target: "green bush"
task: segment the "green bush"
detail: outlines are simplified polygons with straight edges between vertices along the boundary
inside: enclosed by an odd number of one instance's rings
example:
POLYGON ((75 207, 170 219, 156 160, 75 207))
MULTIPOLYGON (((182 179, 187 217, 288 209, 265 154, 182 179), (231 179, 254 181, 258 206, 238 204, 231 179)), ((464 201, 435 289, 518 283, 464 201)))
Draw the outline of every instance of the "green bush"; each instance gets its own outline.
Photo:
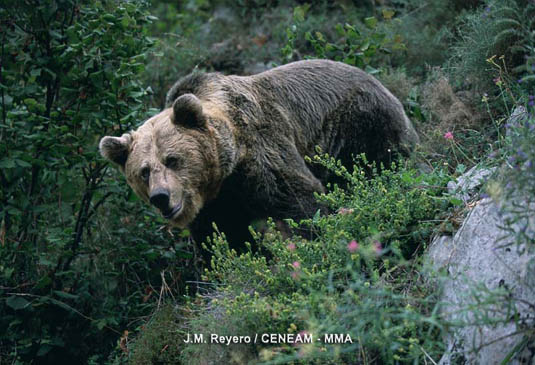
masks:
MULTIPOLYGON (((328 345, 317 342, 304 345, 253 343, 227 346, 213 343, 199 344, 181 344, 180 363, 233 362, 242 363, 258 359, 274 363, 293 361, 308 363, 316 361, 337 363, 380 362, 410 361, 423 358, 425 352, 436 356, 442 350, 438 336, 441 329, 434 308, 433 296, 428 294, 424 285, 412 275, 416 263, 410 260, 416 251, 425 247, 435 225, 434 220, 450 204, 441 192, 449 176, 440 170, 421 176, 414 168, 397 165, 368 177, 363 168, 356 167, 352 174, 326 155, 313 159, 344 179, 348 189, 333 186, 332 191, 317 197, 338 212, 323 216, 319 214, 299 225, 288 220, 289 227, 301 227, 314 232, 315 238, 311 240, 296 236, 288 238, 275 229, 275 224, 264 234, 252 233, 261 252, 248 251, 242 254, 230 249, 223 234, 215 236, 207 247, 213 254, 211 265, 202 277, 207 287, 175 313, 175 318, 183 319, 179 327, 172 322, 166 327, 157 326, 157 331, 179 336, 183 341, 187 334, 202 333, 207 340, 211 334, 251 336, 269 333, 313 333, 315 338, 327 333, 349 333, 354 343, 343 345, 328 345)), ((134 344, 134 358, 158 358, 158 352, 145 345, 145 336, 153 336, 149 325, 147 335, 141 335, 134 344)), ((165 347, 165 340, 158 348, 165 347)), ((168 337, 167 344, 174 338, 168 337)))
MULTIPOLYGON (((147 51, 152 46, 145 29, 151 20, 144 2, 123 0, 89 2, 70 0, 48 0, 35 3, 22 1, 4 3, 0 8, 1 47, 0 84, 0 325, 0 359, 12 363, 82 363, 89 360, 102 362, 125 330, 134 327, 133 319, 149 314, 155 297, 151 283, 160 280, 160 272, 171 264, 184 267, 191 255, 181 242, 158 228, 164 222, 140 205, 121 179, 100 156, 97 149, 99 138, 106 134, 119 134, 132 128, 149 115, 143 103, 150 90, 138 81, 145 67, 147 51)), ((178 268, 166 272, 167 278, 178 275, 178 268)), ((174 283, 176 290, 182 285, 174 283)))
POLYGON ((510 95, 516 99, 525 101, 520 105, 511 104, 510 108, 515 108, 508 117, 504 127, 504 133, 494 145, 495 149, 488 158, 489 162, 499 168, 498 178, 487 185, 487 193, 497 202, 504 203, 501 208, 505 221, 504 229, 511 234, 501 238, 506 245, 515 245, 525 250, 531 251, 535 249, 534 241, 533 220, 535 213, 535 134, 535 95, 520 92, 514 96, 510 95))
MULTIPOLYGON (((207 71, 215 71, 232 74, 256 73, 268 67, 289 61, 280 55, 279 49, 286 43, 286 29, 296 24, 292 12, 298 2, 248 1, 198 1, 192 0, 175 5, 171 2, 161 1, 154 2, 153 13, 160 19, 151 26, 150 32, 157 38, 154 49, 149 58, 145 78, 154 90, 153 104, 163 108, 166 90, 178 79, 196 68, 207 71)), ((304 5, 297 7, 304 15, 295 30, 294 59, 302 59, 301 55, 313 53, 313 47, 305 38, 306 32, 321 32, 327 39, 336 37, 336 31, 329 23, 334 22, 346 22, 355 23, 360 15, 360 8, 352 6, 346 7, 339 4, 330 4, 326 0, 309 5, 304 5)))
POLYGON ((405 52, 394 57, 393 64, 397 67, 403 66, 407 68, 411 75, 421 77, 426 75, 430 66, 440 66, 448 59, 451 45, 459 17, 468 12, 479 4, 479 0, 464 1, 460 0, 402 0, 393 2, 398 13, 397 20, 393 25, 395 30, 401 37, 406 46, 405 52))
POLYGON ((155 40, 152 50, 148 55, 146 71, 142 76, 146 83, 150 85, 154 92, 152 97, 151 104, 159 108, 164 108, 166 92, 174 82, 205 62, 209 54, 209 46, 206 36, 211 42, 210 35, 201 31, 201 27, 209 21, 210 13, 202 5, 191 2, 181 5, 170 2, 156 1, 151 9, 151 13, 157 18, 150 26, 150 33, 155 40))
POLYGON ((533 33, 535 26, 535 5, 531 2, 523 0, 508 0, 504 1, 486 0, 484 5, 475 12, 466 14, 461 20, 461 25, 459 31, 459 39, 453 46, 452 58, 450 62, 453 75, 457 78, 458 82, 473 87, 482 92, 487 92, 492 88, 492 84, 498 82, 500 77, 511 77, 516 82, 532 85, 535 80, 535 37, 533 33))
POLYGON ((300 58, 319 58, 330 59, 346 63, 363 69, 372 74, 380 72, 370 65, 377 65, 380 59, 381 64, 388 64, 387 57, 390 53, 405 49, 400 36, 392 33, 390 23, 395 13, 391 10, 383 9, 382 14, 382 23, 375 17, 365 17, 362 24, 351 25, 347 23, 343 25, 338 23, 334 28, 337 33, 333 36, 336 40, 331 43, 321 31, 304 31, 304 37, 310 45, 309 50, 296 47, 299 36, 299 29, 305 20, 305 16, 310 6, 302 6, 294 8, 294 24, 287 29, 287 43, 282 49, 282 56, 285 61, 293 61, 298 54, 300 58))

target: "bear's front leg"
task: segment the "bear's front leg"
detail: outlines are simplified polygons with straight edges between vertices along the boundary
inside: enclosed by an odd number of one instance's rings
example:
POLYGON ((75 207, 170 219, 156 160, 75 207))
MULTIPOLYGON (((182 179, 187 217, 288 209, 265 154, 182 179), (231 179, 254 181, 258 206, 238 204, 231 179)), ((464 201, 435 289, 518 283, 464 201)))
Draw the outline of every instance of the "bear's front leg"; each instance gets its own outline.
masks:
POLYGON ((292 218, 297 220, 311 217, 319 210, 326 211, 326 208, 317 202, 314 193, 323 193, 325 190, 320 181, 308 170, 297 170, 291 171, 289 169, 281 172, 281 185, 277 199, 279 205, 278 209, 280 212, 279 218, 292 218))
POLYGON ((312 217, 319 209, 324 212, 327 212, 327 208, 316 201, 314 193, 321 193, 325 192, 325 188, 319 179, 310 171, 303 158, 294 147, 288 147, 283 155, 271 160, 269 168, 274 184, 265 188, 269 191, 269 195, 271 216, 281 219, 288 218, 292 218, 296 220, 312 217))

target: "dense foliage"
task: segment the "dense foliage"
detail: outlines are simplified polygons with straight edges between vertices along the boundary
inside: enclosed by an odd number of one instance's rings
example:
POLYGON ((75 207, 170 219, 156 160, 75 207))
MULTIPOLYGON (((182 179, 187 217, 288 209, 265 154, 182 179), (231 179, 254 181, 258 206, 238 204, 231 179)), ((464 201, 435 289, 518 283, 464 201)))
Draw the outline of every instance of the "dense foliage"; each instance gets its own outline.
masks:
MULTIPOLYGON (((420 258, 434 232, 454 232, 465 204, 445 193, 447 182, 478 162, 499 166, 501 176, 485 188, 494 199, 515 195, 516 187, 532 202, 534 190, 535 4, 526 0, 396 0, 380 2, 332 1, 316 2, 256 0, 192 0, 177 2, 162 0, 25 0, 0 3, 0 363, 213 363, 261 361, 268 363, 420 363, 438 361, 443 350, 441 334, 449 325, 438 315, 434 287, 422 278, 420 258), (329 168, 346 182, 317 197, 331 207, 332 214, 286 224, 313 232, 311 239, 279 232, 280 222, 258 223, 253 234, 258 251, 247 248, 240 254, 230 249, 223 233, 204 244, 213 259, 204 266, 186 231, 172 230, 159 215, 141 204, 118 173, 100 157, 97 147, 100 136, 129 131, 162 107, 167 88, 178 78, 196 69, 249 75, 294 60, 317 57, 330 58, 361 67, 379 78, 403 103, 423 142, 413 158, 378 172, 360 156, 353 172, 320 153, 309 161, 329 168), (186 345, 182 341, 187 334, 251 335, 255 333, 350 333, 354 343, 342 345, 186 345), (519 105, 528 117, 516 125, 504 123, 519 105)), ((511 223, 527 225, 534 212, 527 205, 511 207, 511 223)), ((520 230, 507 242, 532 244, 530 232, 520 230)))
POLYGON ((424 346, 430 353, 440 353, 440 346, 434 338, 426 333, 440 332, 432 298, 426 294, 423 282, 412 282, 411 296, 405 293, 408 283, 401 279, 414 269, 413 262, 405 260, 431 235, 431 219, 448 205, 448 199, 444 198, 441 187, 449 177, 440 170, 424 176, 409 167, 395 167, 369 178, 361 167, 350 173, 327 156, 317 157, 317 162, 341 175, 348 184, 347 189, 335 187, 333 192, 318 197, 334 208, 339 208, 337 214, 322 216, 318 215, 302 223, 315 232, 317 238, 310 240, 296 237, 284 238, 274 225, 264 234, 255 233, 255 240, 266 252, 248 252, 241 255, 230 249, 223 235, 216 237, 209 246, 213 254, 211 265, 203 277, 208 291, 175 309, 168 308, 160 314, 171 324, 166 325, 157 317, 145 334, 150 340, 141 339, 135 346, 134 363, 151 363, 171 358, 189 364, 211 362, 230 363, 234 357, 244 364, 259 354, 262 360, 278 361, 323 359, 339 363, 357 363, 371 359, 385 363, 393 358, 407 360, 419 359, 422 354, 418 346, 424 346), (213 333, 224 336, 274 333, 313 334, 315 339, 326 333, 349 333, 353 338, 351 344, 328 345, 317 342, 295 346, 284 344, 277 346, 267 343, 248 344, 235 347, 210 343, 183 345, 187 333, 202 333, 207 338, 213 333), (173 343, 174 348, 160 355, 157 350, 164 348, 166 343, 173 343), (156 339, 154 331, 165 335, 156 339), (179 323, 185 316, 187 323, 179 323))
POLYGON ((147 36, 146 28, 152 19, 143 3, 124 1, 89 2, 65 0, 38 2, 16 2, 0 7, 0 25, 2 29, 0 99, 2 108, 0 124, 0 199, 1 203, 0 258, 0 357, 45 363, 71 362, 103 359, 132 320, 148 313, 150 302, 146 299, 153 290, 151 282, 160 279, 160 271, 170 262, 179 265, 181 255, 169 242, 169 235, 157 229, 154 215, 141 207, 115 174, 109 179, 110 168, 100 157, 97 147, 101 134, 127 131, 148 115, 144 98, 151 89, 142 86, 140 79, 152 41, 147 36))

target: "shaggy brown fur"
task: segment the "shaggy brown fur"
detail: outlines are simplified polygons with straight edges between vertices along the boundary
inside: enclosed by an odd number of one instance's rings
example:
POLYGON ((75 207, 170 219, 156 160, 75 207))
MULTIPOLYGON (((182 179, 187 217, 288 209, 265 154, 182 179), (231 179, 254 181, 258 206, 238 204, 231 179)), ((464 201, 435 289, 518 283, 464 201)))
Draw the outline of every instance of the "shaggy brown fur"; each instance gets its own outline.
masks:
POLYGON ((309 216, 319 209, 313 193, 325 191, 323 185, 329 177, 324 171, 314 170, 305 163, 304 156, 314 156, 316 145, 348 166, 352 166, 352 155, 365 152, 369 160, 388 162, 391 149, 406 153, 418 141, 418 137, 398 100, 375 79, 361 70, 342 63, 324 60, 309 60, 289 64, 249 77, 194 73, 178 81, 168 93, 166 109, 143 124, 138 130, 120 137, 104 137, 99 145, 102 155, 119 165, 126 176, 128 183, 140 197, 155 204, 171 222, 182 227, 191 226, 196 239, 204 239, 213 220, 224 231, 266 216, 297 219, 309 216))

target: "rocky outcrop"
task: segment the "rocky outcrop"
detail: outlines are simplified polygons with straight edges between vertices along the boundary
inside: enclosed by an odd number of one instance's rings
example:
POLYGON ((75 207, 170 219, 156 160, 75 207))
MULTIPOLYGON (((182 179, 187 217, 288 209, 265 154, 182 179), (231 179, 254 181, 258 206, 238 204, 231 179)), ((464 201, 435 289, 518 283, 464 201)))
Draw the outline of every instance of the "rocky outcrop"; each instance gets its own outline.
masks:
POLYGON ((519 194, 498 203, 490 198, 474 198, 479 186, 491 175, 492 171, 475 167, 449 186, 452 193, 460 194, 460 198, 468 204, 469 211, 461 227, 454 236, 437 236, 429 248, 428 257, 434 272, 443 272, 438 277, 438 283, 441 290, 440 301, 441 314, 451 326, 446 337, 446 351, 439 364, 535 364, 535 216, 513 223, 509 207, 518 204, 525 205, 530 203, 519 194), (514 238, 519 233, 532 235, 519 244, 514 238))
POLYGON ((457 179, 457 181, 450 181, 447 186, 449 193, 456 195, 460 199, 462 199, 465 203, 474 198, 474 196, 478 191, 481 186, 486 182, 491 175, 495 172, 496 168, 495 167, 489 168, 483 168, 477 165, 457 179))

